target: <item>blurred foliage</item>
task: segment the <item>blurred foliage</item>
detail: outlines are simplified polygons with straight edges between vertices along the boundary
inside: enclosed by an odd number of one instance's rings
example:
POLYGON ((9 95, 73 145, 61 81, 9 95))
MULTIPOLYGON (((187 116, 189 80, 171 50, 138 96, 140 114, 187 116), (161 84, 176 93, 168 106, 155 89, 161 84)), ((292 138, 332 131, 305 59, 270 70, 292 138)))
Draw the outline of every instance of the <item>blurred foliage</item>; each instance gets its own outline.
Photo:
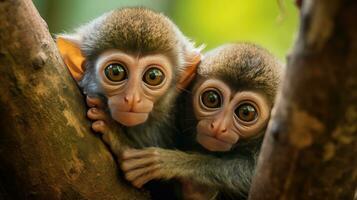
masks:
POLYGON ((296 30, 298 26, 298 12, 294 5, 292 0, 274 0, 270 1, 264 0, 164 0, 104 0, 100 1, 94 0, 63 0, 59 1, 53 0, 33 0, 39 10, 41 15, 47 21, 51 33, 70 32, 76 27, 114 8, 132 6, 142 6, 151 8, 164 13, 170 17, 189 38, 191 38, 199 44, 206 44, 206 50, 213 48, 224 43, 236 41, 248 41, 260 44, 278 56, 283 59, 286 54, 293 43, 296 30))

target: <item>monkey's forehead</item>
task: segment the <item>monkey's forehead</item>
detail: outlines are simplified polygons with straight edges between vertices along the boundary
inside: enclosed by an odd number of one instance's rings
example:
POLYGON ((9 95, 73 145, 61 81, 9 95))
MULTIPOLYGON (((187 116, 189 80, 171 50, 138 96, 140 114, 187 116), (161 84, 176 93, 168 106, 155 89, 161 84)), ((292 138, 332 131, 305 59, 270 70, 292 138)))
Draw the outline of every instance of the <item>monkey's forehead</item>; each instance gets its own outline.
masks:
MULTIPOLYGON (((229 44, 223 45, 205 54, 204 58, 198 68, 198 74, 218 74, 223 73, 224 75, 247 76, 251 75, 258 76, 265 76, 265 74, 259 74, 260 71, 264 72, 268 71, 277 72, 281 71, 282 66, 278 59, 271 54, 265 49, 257 45, 249 43, 233 43, 229 44)), ((270 76, 279 75, 279 73, 272 73, 274 74, 269 74, 270 76)))
POLYGON ((83 36, 83 41, 82 46, 84 52, 90 54, 94 52, 99 52, 105 49, 109 49, 113 48, 137 53, 138 52, 143 54, 151 52, 168 52, 177 50, 179 39, 177 32, 172 22, 168 18, 161 14, 144 8, 121 8, 105 14, 92 22, 84 26, 80 32, 83 36))

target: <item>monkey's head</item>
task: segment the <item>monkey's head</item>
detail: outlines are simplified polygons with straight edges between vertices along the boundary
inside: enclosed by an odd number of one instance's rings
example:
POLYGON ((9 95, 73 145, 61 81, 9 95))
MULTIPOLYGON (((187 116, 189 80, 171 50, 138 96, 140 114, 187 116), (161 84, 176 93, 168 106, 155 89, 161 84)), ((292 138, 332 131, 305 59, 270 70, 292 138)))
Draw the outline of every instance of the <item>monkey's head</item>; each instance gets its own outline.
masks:
POLYGON ((260 136, 264 133, 269 119, 271 110, 280 80, 281 72, 281 65, 275 57, 265 50, 255 45, 243 43, 235 43, 222 46, 206 54, 198 68, 198 80, 193 89, 193 105, 195 115, 198 121, 197 130, 197 140, 202 146, 211 151, 228 151, 232 149, 238 141, 260 136))
POLYGON ((75 34, 58 36, 57 43, 63 58, 72 75, 79 83, 87 95, 101 95, 106 97, 108 106, 113 119, 126 126, 133 126, 144 123, 150 115, 159 120, 171 106, 177 92, 176 87, 185 87, 193 77, 197 65, 200 60, 200 52, 179 30, 168 18, 161 14, 144 8, 124 8, 107 13, 78 29, 75 34))

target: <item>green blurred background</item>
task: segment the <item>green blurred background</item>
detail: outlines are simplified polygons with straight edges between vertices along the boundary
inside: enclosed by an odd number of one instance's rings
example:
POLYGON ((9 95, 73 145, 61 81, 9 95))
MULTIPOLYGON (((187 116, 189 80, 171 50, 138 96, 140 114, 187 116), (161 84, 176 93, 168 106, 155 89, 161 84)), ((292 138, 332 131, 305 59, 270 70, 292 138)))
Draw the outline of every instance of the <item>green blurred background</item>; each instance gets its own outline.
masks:
POLYGON ((164 13, 172 19, 187 36, 197 42, 197 44, 206 44, 206 51, 221 44, 234 41, 248 41, 257 43, 268 49, 283 60, 293 43, 298 25, 298 12, 294 5, 292 0, 202 0, 100 0, 33 0, 41 15, 47 22, 51 33, 70 32, 76 27, 114 8, 130 6, 142 6, 151 8, 164 13))

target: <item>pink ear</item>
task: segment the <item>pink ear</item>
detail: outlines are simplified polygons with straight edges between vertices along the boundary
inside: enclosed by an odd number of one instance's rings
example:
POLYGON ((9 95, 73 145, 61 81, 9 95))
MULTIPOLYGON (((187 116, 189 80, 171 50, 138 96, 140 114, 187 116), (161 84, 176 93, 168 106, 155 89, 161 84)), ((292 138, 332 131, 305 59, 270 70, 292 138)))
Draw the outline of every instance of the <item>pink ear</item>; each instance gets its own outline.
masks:
POLYGON ((197 53, 196 53, 190 57, 187 62, 189 63, 187 67, 186 65, 185 71, 181 74, 178 84, 177 83, 177 88, 181 89, 186 88, 193 79, 195 77, 196 73, 197 67, 201 60, 201 54, 197 53))
POLYGON ((81 80, 82 77, 84 73, 84 69, 83 64, 85 59, 81 52, 80 48, 78 43, 65 36, 59 36, 56 41, 57 45, 58 48, 63 59, 71 74, 73 78, 77 81, 81 80))

